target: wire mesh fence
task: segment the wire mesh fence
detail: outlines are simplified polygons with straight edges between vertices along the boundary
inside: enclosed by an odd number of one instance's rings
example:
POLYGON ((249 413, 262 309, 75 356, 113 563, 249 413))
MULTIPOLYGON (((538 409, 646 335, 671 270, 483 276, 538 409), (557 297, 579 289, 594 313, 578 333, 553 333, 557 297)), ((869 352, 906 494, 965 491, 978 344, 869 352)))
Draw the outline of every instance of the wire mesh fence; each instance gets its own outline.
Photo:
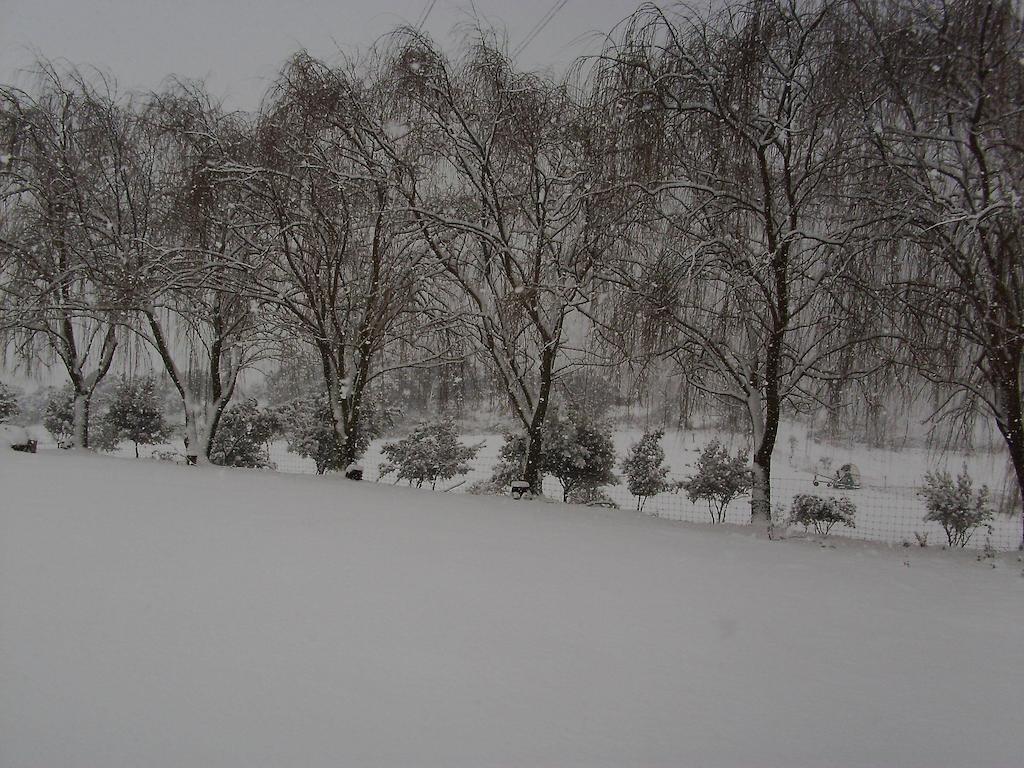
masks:
MULTIPOLYGON (((938 523, 924 520, 926 508, 918 486, 865 482, 857 489, 839 489, 815 484, 814 474, 783 473, 772 477, 772 495, 776 508, 773 514, 777 525, 783 522, 794 496, 801 494, 814 494, 825 497, 846 497, 856 506, 855 527, 837 525, 830 531, 833 536, 898 545, 947 546, 946 533, 938 523)), ((465 436, 464 443, 481 445, 466 474, 436 484, 435 492, 466 493, 476 482, 488 479, 498 458, 501 441, 499 436, 485 436, 477 440, 465 436)), ((691 502, 682 489, 647 498, 642 513, 672 520, 700 523, 712 523, 710 508, 704 501, 691 502)), ((980 549, 988 547, 1001 551, 1017 550, 1021 543, 1021 517, 1017 516, 997 515, 987 525, 979 527, 967 543, 968 548, 980 549)), ((315 462, 288 452, 284 442, 271 445, 271 459, 280 472, 315 474, 315 462)), ((362 459, 365 481, 378 481, 380 465, 384 462, 381 450, 382 441, 375 441, 362 459)), ((623 510, 637 510, 639 500, 630 494, 624 482, 604 488, 606 494, 623 510)), ((731 503, 725 513, 724 522, 743 525, 749 522, 749 498, 741 497, 731 503)), ((562 499, 562 488, 555 478, 545 477, 544 496, 553 499, 562 499)), ((686 479, 690 475, 675 473, 669 476, 670 483, 686 479)), ((379 481, 390 484, 395 482, 392 476, 379 481)))

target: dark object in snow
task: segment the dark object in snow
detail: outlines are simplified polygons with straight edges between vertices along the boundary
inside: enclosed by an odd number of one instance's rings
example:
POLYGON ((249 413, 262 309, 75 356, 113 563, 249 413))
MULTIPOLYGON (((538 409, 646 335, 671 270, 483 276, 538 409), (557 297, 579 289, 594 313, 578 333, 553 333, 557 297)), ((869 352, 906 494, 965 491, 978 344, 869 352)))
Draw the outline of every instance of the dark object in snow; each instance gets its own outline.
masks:
POLYGON ((347 479, 359 481, 363 479, 363 475, 364 471, 362 465, 357 462, 352 462, 346 469, 344 475, 347 479))
POLYGON ((532 496, 529 483, 526 481, 519 480, 521 481, 512 481, 510 489, 510 494, 512 498, 518 500, 523 498, 524 496, 528 498, 532 496))
POLYGON ((10 448, 17 451, 35 453, 37 444, 36 440, 32 439, 24 428, 0 424, 0 440, 10 448))
POLYGON ((861 476, 859 470, 855 464, 844 464, 836 470, 835 474, 830 478, 820 478, 816 473, 813 483, 814 486, 819 486, 822 482, 828 487, 839 489, 857 489, 861 488, 861 476))
POLYGON ((198 455, 191 454, 187 454, 185 458, 186 460, 186 465, 192 466, 197 465, 198 459, 198 455))

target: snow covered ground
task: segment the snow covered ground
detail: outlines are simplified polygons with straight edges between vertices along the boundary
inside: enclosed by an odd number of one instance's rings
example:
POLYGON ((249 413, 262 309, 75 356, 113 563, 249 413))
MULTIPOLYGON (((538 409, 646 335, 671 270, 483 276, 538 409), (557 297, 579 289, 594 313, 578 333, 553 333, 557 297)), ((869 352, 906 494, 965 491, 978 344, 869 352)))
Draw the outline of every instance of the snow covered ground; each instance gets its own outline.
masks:
POLYGON ((29 455, 0 450, 0 765, 9 768, 292 766, 843 766, 1020 766, 1022 749, 1024 566, 1015 553, 979 563, 971 554, 839 543, 835 549, 804 541, 769 542, 730 525, 712 529, 616 511, 427 492, 340 479, 204 468, 49 451, 29 455))

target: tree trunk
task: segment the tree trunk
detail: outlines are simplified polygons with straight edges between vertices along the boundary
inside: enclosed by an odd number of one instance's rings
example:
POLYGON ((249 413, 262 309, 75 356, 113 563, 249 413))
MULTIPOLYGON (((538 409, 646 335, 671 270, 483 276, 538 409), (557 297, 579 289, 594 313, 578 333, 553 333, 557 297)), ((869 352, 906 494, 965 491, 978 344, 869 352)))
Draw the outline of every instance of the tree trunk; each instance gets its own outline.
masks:
POLYGON ((89 438, 88 427, 90 404, 92 392, 86 391, 76 391, 74 395, 73 404, 73 443, 76 448, 88 448, 88 442, 89 438))
POLYGON ((1009 370, 1002 380, 995 383, 997 411, 995 415, 997 426, 1004 439, 1017 481, 1018 502, 1020 503, 1022 534, 1020 547, 1024 550, 1024 408, 1022 404, 1020 390, 1017 384, 1019 380, 1019 370, 1009 370))
POLYGON ((190 398, 185 400, 185 435, 186 457, 193 457, 188 460, 197 464, 209 464, 209 431, 205 423, 203 409, 190 398))
POLYGON ((345 438, 342 444, 342 461, 343 467, 347 467, 350 463, 357 461, 359 457, 359 446, 361 425, 362 391, 358 393, 353 392, 350 397, 347 412, 347 422, 345 426, 345 438))
POLYGON ((548 346, 543 349, 541 356, 539 391, 537 403, 527 432, 528 438, 528 446, 523 480, 530 484, 531 493, 540 496, 543 492, 543 475, 541 468, 543 457, 543 437, 542 432, 551 394, 555 356, 552 347, 548 346))
POLYGON ((543 454, 542 435, 541 431, 543 423, 542 419, 538 422, 535 416, 534 422, 537 426, 532 426, 527 434, 528 442, 526 459, 523 476, 523 480, 529 484, 532 493, 539 496, 542 492, 542 485, 543 479, 541 471, 541 466, 543 454))
POLYGON ((754 451, 752 463, 751 510, 751 526, 771 537, 772 531, 771 508, 771 462, 778 431, 779 411, 777 402, 773 404, 769 395, 765 403, 758 392, 754 391, 748 396, 747 405, 752 427, 754 451))

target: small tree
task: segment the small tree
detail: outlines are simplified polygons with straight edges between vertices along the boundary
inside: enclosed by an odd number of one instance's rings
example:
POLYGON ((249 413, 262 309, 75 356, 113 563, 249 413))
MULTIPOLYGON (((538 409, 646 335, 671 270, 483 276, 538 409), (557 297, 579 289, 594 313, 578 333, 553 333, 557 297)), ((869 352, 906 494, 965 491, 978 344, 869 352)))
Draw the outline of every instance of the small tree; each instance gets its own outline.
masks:
POLYGON ((491 478, 474 482, 467 491, 474 494, 503 494, 508 492, 512 482, 523 479, 523 471, 527 448, 526 436, 520 433, 506 432, 503 436, 503 443, 498 452, 498 462, 493 466, 491 478))
POLYGON ((317 475, 342 469, 343 447, 333 423, 330 407, 325 396, 320 393, 305 400, 293 402, 279 409, 279 416, 284 427, 288 451, 314 461, 317 475))
POLYGON ((66 387, 54 392, 47 401, 43 414, 43 426, 59 444, 63 444, 70 439, 74 433, 73 414, 74 391, 70 388, 66 387))
POLYGON ((637 511, 642 511, 647 498, 668 489, 670 484, 666 480, 669 470, 664 464, 665 454, 660 442, 664 435, 663 429, 652 432, 645 433, 641 439, 631 447, 629 453, 622 461, 621 468, 627 479, 627 485, 631 494, 637 497, 637 511))
POLYGON ((619 480, 614 476, 615 454, 610 428, 591 424, 581 419, 561 419, 556 413, 549 421, 544 430, 543 444, 542 471, 557 478, 563 489, 563 501, 567 502, 583 493, 585 489, 597 489, 602 486, 616 484, 619 480))
MULTIPOLYGON (((325 393, 318 393, 280 407, 277 411, 288 443, 288 451, 315 462, 317 474, 344 469, 345 443, 339 438, 328 397, 325 393)), ((380 436, 384 429, 393 423, 393 411, 384 406, 377 398, 368 397, 364 404, 363 415, 357 424, 357 432, 348 434, 357 458, 364 454, 372 440, 380 436)))
POLYGON ((837 524, 842 524, 851 528, 855 527, 856 506, 847 498, 826 498, 809 494, 799 494, 794 497, 791 510, 790 519, 791 523, 803 525, 805 529, 813 527, 818 535, 827 536, 832 528, 837 524))
POLYGON ((949 546, 965 547, 976 529, 986 524, 992 517, 991 495, 987 486, 983 485, 975 493, 972 480, 965 466, 954 482, 948 471, 926 472, 925 485, 917 492, 924 498, 927 510, 923 520, 937 522, 944 528, 949 546))
MULTIPOLYGON (((540 466, 541 476, 550 475, 557 478, 563 488, 563 502, 595 498, 594 492, 602 486, 618 483, 613 471, 615 463, 614 446, 609 427, 591 425, 579 417, 563 419, 556 413, 549 417, 543 431, 543 450, 540 466)), ((485 493, 500 493, 506 491, 513 481, 523 479, 529 443, 525 434, 506 433, 499 454, 499 462, 494 468, 490 480, 476 485, 473 490, 485 493)))
POLYGON ((160 398, 157 396, 155 379, 147 377, 135 383, 122 377, 115 391, 110 405, 102 419, 103 424, 113 431, 118 438, 130 440, 134 445, 136 458, 139 458, 139 445, 155 445, 163 443, 170 437, 172 430, 165 420, 160 398))
POLYGON ((13 388, 0 381, 0 423, 6 421, 18 413, 19 409, 17 394, 13 388))
MULTIPOLYGON (((70 385, 52 393, 47 401, 43 414, 43 425, 58 443, 65 446, 71 443, 75 434, 75 408, 76 392, 70 385)), ((93 415, 97 409, 90 409, 88 421, 89 448, 108 452, 116 450, 119 440, 118 433, 101 418, 97 418, 93 415)))
POLYGON ((268 443, 281 431, 281 423, 276 413, 260 410, 257 403, 253 398, 229 407, 224 413, 210 452, 210 461, 216 465, 241 467, 274 468, 269 459, 268 443))
POLYGON ((383 445, 382 451, 389 461, 379 466, 379 479, 396 472, 396 483, 404 480, 420 489, 427 482, 433 490, 438 480, 448 480, 458 475, 466 474, 470 468, 468 463, 476 457, 483 443, 469 446, 460 444, 455 426, 451 421, 443 421, 430 424, 421 424, 405 439, 383 445))
POLYGON ((697 463, 695 475, 681 484, 691 502, 702 499, 707 501, 712 523, 721 523, 724 519, 725 511, 731 501, 749 491, 752 483, 752 476, 746 454, 740 451, 735 457, 730 456, 729 451, 716 440, 707 445, 697 463))

